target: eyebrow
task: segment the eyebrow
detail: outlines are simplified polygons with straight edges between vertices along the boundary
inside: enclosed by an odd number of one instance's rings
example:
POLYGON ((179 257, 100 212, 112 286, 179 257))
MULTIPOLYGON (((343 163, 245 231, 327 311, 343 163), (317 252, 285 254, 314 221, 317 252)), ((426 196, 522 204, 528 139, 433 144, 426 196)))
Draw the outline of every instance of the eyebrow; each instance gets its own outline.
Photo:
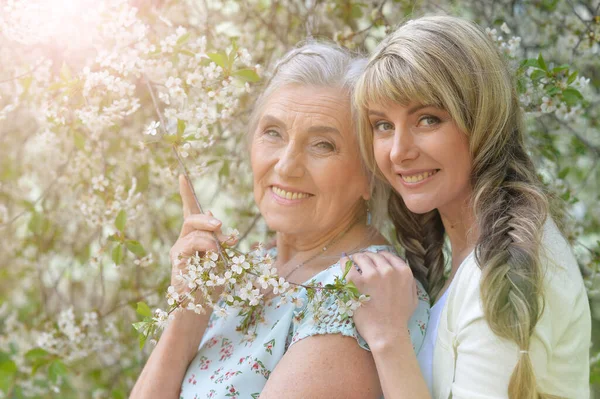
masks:
MULTIPOLYGON (((332 133, 336 134, 341 135, 340 131, 336 128, 331 126, 321 125, 315 125, 317 126, 312 126, 308 128, 307 132, 312 134, 327 133, 332 133)), ((272 115, 265 115, 260 120, 261 124, 273 124, 278 125, 286 129, 288 128, 285 123, 279 119, 272 115)))
POLYGON ((340 131, 336 128, 331 126, 326 126, 318 125, 316 126, 312 126, 308 129, 308 133, 332 133, 336 134, 341 135, 340 131))
POLYGON ((265 115, 261 118, 260 122, 263 124, 274 124, 282 126, 287 129, 287 128, 284 122, 277 118, 271 115, 265 115))
MULTIPOLYGON (((435 106, 427 104, 420 104, 412 107, 408 109, 408 114, 411 115, 422 109, 430 107, 435 107, 435 106)), ((368 110, 370 111, 368 112, 369 116, 373 115, 374 116, 384 117, 388 116, 384 113, 379 111, 372 110, 368 110)))

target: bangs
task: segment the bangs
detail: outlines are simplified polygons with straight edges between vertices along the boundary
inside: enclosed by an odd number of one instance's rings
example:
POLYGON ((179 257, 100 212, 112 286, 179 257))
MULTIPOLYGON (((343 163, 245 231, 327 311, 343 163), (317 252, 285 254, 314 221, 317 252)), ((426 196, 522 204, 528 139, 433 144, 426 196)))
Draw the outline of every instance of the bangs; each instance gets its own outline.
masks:
POLYGON ((441 98, 428 78, 425 71, 420 71, 412 66, 401 57, 391 54, 385 54, 368 65, 356 87, 355 102, 359 108, 367 109, 369 104, 384 104, 390 101, 406 106, 412 103, 416 103, 446 109, 441 98))

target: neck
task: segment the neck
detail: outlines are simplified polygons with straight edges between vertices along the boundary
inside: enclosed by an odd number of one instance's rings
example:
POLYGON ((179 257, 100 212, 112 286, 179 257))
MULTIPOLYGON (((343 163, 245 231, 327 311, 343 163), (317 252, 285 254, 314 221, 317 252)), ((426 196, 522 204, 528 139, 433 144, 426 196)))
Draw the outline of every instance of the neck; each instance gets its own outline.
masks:
POLYGON ((278 253, 277 260, 279 264, 284 264, 290 262, 299 263, 319 252, 323 252, 323 247, 327 247, 327 255, 332 255, 336 253, 347 252, 352 250, 354 246, 361 245, 369 233, 369 228, 357 218, 356 214, 353 213, 339 222, 331 229, 325 232, 316 231, 310 234, 300 234, 296 235, 277 232, 277 249, 278 253))
POLYGON ((478 238, 478 231, 473 210, 469 203, 465 203, 452 210, 448 210, 440 211, 440 216, 451 245, 452 257, 452 271, 455 272, 466 257, 474 248, 478 238))

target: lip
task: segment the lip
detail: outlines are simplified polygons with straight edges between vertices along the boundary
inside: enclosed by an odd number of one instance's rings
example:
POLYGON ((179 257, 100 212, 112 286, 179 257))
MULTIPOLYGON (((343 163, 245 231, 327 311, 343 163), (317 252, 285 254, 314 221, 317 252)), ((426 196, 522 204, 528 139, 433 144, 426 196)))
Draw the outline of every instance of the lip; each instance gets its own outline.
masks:
POLYGON ((416 188, 421 186, 427 183, 436 175, 440 172, 440 169, 434 169, 421 169, 407 170, 395 171, 399 178, 400 183, 406 187, 412 188, 416 188), (402 176, 412 176, 420 174, 427 172, 432 172, 430 171, 435 171, 435 173, 428 177, 418 182, 411 183, 404 180, 402 176))
POLYGON ((315 194, 313 194, 288 187, 280 185, 270 185, 268 189, 273 199, 278 203, 282 205, 292 205, 299 204, 311 198, 315 194), (276 187, 289 192, 293 192, 307 194, 310 196, 308 197, 297 199, 289 199, 281 197, 273 191, 272 187, 276 187))

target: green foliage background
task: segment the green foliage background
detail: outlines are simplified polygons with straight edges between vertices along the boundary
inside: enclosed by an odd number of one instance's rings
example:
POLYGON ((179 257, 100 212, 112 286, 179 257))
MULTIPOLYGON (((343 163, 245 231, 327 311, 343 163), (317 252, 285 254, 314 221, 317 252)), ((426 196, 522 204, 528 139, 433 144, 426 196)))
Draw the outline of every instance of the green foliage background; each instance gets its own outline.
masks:
POLYGON ((0 157, 0 385, 1 397, 124 398, 130 390, 151 348, 140 351, 132 324, 140 319, 135 305, 142 300, 152 307, 164 307, 164 295, 170 276, 168 250, 177 237, 181 219, 176 176, 180 171, 169 147, 176 144, 184 153, 203 205, 243 233, 249 231, 248 241, 262 240, 268 234, 253 205, 244 131, 251 106, 275 61, 295 44, 310 37, 334 40, 355 50, 370 51, 397 23, 424 15, 446 14, 466 17, 495 31, 519 75, 519 86, 528 116, 528 143, 541 175, 566 209, 565 228, 586 279, 594 320, 590 382, 596 392, 600 386, 598 275, 600 256, 599 158, 600 148, 600 1, 518 0, 479 1, 337 0, 191 0, 135 1, 111 0, 103 11, 98 41, 89 47, 70 48, 70 40, 49 42, 25 36, 16 17, 19 1, 0 2, 0 157), (151 122, 159 120, 156 107, 165 114, 166 135, 143 134, 151 122), (220 116, 212 119, 195 115, 212 94, 218 93, 209 105, 220 116), (90 72, 103 74, 102 83, 91 83, 90 72), (222 67, 218 73, 206 72, 212 62, 222 67), (149 88, 153 87, 160 97, 155 107, 149 88), (228 85, 238 91, 228 93, 221 81, 230 79, 228 85), (512 36, 522 39, 510 50, 512 36))

